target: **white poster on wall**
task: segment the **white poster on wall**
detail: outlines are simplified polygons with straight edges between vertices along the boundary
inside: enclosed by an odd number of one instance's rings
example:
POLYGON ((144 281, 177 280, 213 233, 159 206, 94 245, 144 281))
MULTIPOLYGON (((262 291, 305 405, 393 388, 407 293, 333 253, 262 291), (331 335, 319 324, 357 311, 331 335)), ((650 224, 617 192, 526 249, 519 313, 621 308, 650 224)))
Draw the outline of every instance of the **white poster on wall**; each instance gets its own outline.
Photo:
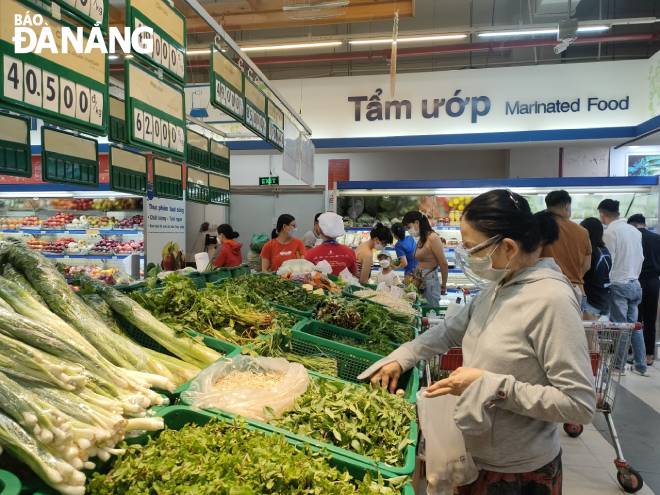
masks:
POLYGON ((304 119, 313 130, 313 139, 360 137, 417 136, 446 134, 497 133, 562 129, 585 129, 611 127, 636 126, 653 116, 649 106, 649 60, 624 61, 514 67, 398 74, 396 98, 389 97, 389 74, 378 75, 274 81, 275 85, 294 108, 300 109, 304 119))
POLYGON ((160 264, 162 257, 162 250, 167 242, 176 242, 185 255, 186 243, 186 222, 185 201, 162 198, 154 198, 144 200, 145 234, 145 249, 146 263, 153 263, 160 264))

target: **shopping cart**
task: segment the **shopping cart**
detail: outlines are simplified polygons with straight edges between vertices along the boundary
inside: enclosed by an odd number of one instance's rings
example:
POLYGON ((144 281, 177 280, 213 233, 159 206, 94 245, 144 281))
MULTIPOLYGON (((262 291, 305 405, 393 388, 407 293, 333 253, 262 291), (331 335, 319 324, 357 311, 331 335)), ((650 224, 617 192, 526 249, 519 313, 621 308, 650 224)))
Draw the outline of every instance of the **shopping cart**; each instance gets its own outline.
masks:
MULTIPOLYGON (((588 322, 583 322, 588 343, 592 370, 595 378, 596 404, 597 410, 604 415, 616 454, 614 464, 617 470, 617 480, 626 493, 635 493, 643 487, 643 477, 625 460, 612 416, 615 403, 617 389, 625 362, 626 357, 620 358, 628 348, 632 331, 641 329, 640 323, 635 324, 604 322, 588 322)), ((427 364, 427 375, 434 375, 434 380, 444 378, 456 369, 462 366, 463 361, 461 348, 452 348, 437 359, 427 364), (430 369, 436 367, 435 371, 430 369)), ((565 433, 574 438, 578 437, 584 430, 583 424, 564 424, 565 433)))

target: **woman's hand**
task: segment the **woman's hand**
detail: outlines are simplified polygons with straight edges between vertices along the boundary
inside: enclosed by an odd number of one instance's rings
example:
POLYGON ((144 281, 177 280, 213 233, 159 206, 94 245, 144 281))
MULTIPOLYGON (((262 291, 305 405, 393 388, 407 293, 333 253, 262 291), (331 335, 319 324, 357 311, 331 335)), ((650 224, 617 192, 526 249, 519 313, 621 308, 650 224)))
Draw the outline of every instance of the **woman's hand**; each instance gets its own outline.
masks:
POLYGON ((390 393, 395 393, 397 388, 398 380, 402 372, 402 368, 398 362, 394 361, 387 364, 382 367, 375 373, 371 377, 371 382, 372 386, 389 390, 390 393))
POLYGON ((484 371, 480 369, 459 367, 451 373, 449 377, 443 380, 436 382, 426 389, 424 396, 430 398, 449 394, 459 396, 474 382, 483 376, 484 371))

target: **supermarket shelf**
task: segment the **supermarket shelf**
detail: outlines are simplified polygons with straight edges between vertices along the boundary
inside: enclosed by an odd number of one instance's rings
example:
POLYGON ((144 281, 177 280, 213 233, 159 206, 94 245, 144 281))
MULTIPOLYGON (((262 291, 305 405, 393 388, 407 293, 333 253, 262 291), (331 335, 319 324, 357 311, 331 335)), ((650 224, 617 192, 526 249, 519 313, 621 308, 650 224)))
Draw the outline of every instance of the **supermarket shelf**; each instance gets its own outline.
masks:
POLYGON ((57 234, 74 235, 98 234, 103 235, 140 235, 144 234, 144 230, 140 229, 24 229, 10 230, 4 229, 6 230, 0 230, 1 233, 22 234, 41 235, 53 235, 57 234))
MULTIPOLYGON (((132 255, 100 255, 78 254, 65 254, 45 253, 41 253, 45 258, 62 259, 77 259, 100 260, 121 260, 132 255)), ((140 255, 140 259, 144 259, 144 255, 140 255)))

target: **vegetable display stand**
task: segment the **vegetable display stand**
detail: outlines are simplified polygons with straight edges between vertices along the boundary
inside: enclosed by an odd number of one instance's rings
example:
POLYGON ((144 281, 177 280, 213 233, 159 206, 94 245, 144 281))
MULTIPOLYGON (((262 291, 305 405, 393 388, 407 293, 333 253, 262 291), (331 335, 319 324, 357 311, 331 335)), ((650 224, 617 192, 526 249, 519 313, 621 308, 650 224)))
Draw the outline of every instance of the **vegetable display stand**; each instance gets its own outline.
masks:
MULTIPOLYGON (((404 449, 404 460, 401 466, 393 466, 324 441, 318 440, 305 435, 298 434, 274 425, 261 421, 244 418, 248 424, 267 432, 283 434, 289 442, 298 445, 306 444, 316 451, 324 451, 328 453, 335 459, 340 460, 356 468, 370 468, 376 470, 385 478, 389 478, 412 475, 415 468, 415 460, 419 429, 416 421, 411 421, 407 438, 408 444, 404 449)), ((232 419, 239 416, 223 410, 210 408, 204 410, 210 414, 232 419)), ((309 377, 334 382, 347 382, 336 378, 322 375, 308 370, 309 377)), ((191 413, 198 411, 182 401, 183 407, 188 409, 191 413)), ((171 406, 162 410, 165 411, 177 406, 171 406)), ((417 370, 412 370, 416 375, 417 370)))
MULTIPOLYGON (((337 360, 339 378, 347 381, 358 382, 357 377, 372 364, 384 356, 337 341, 343 339, 348 339, 358 342, 368 342, 369 337, 361 333, 314 320, 309 320, 302 325, 292 328, 292 351, 297 354, 304 355, 323 355, 332 357, 337 360)), ((419 386, 419 377, 418 370, 414 369, 402 377, 402 385, 405 385, 406 399, 414 403, 419 386)), ((392 344, 392 349, 396 348, 397 344, 392 344)))
POLYGON ((11 472, 0 469, 0 495, 20 495, 22 486, 20 480, 11 472))
MULTIPOLYGON (((322 452, 330 455, 329 463, 339 469, 350 473, 353 477, 361 479, 368 473, 375 477, 379 471, 384 478, 390 478, 412 474, 412 470, 408 473, 394 475, 384 472, 367 459, 363 462, 353 457, 347 457, 341 450, 334 447, 329 451, 327 444, 311 441, 303 437, 298 437, 288 432, 260 422, 246 420, 248 428, 266 434, 282 434, 290 444, 301 448, 308 446, 315 452, 322 452)), ((236 416, 226 413, 204 411, 184 406, 169 406, 158 411, 158 416, 162 417, 167 428, 178 430, 189 424, 203 425, 214 419, 229 421, 236 416)), ((402 491, 402 495, 413 495, 412 487, 407 484, 402 491)), ((145 444, 148 436, 144 435, 135 439, 133 443, 145 444)), ((415 452, 412 448, 413 464, 415 452)), ((417 436, 417 428, 415 424, 414 431, 417 436)))
POLYGON ((305 311, 292 308, 286 306, 271 302, 270 305, 274 308, 283 312, 299 317, 304 318, 311 319, 313 315, 313 311, 305 311))

